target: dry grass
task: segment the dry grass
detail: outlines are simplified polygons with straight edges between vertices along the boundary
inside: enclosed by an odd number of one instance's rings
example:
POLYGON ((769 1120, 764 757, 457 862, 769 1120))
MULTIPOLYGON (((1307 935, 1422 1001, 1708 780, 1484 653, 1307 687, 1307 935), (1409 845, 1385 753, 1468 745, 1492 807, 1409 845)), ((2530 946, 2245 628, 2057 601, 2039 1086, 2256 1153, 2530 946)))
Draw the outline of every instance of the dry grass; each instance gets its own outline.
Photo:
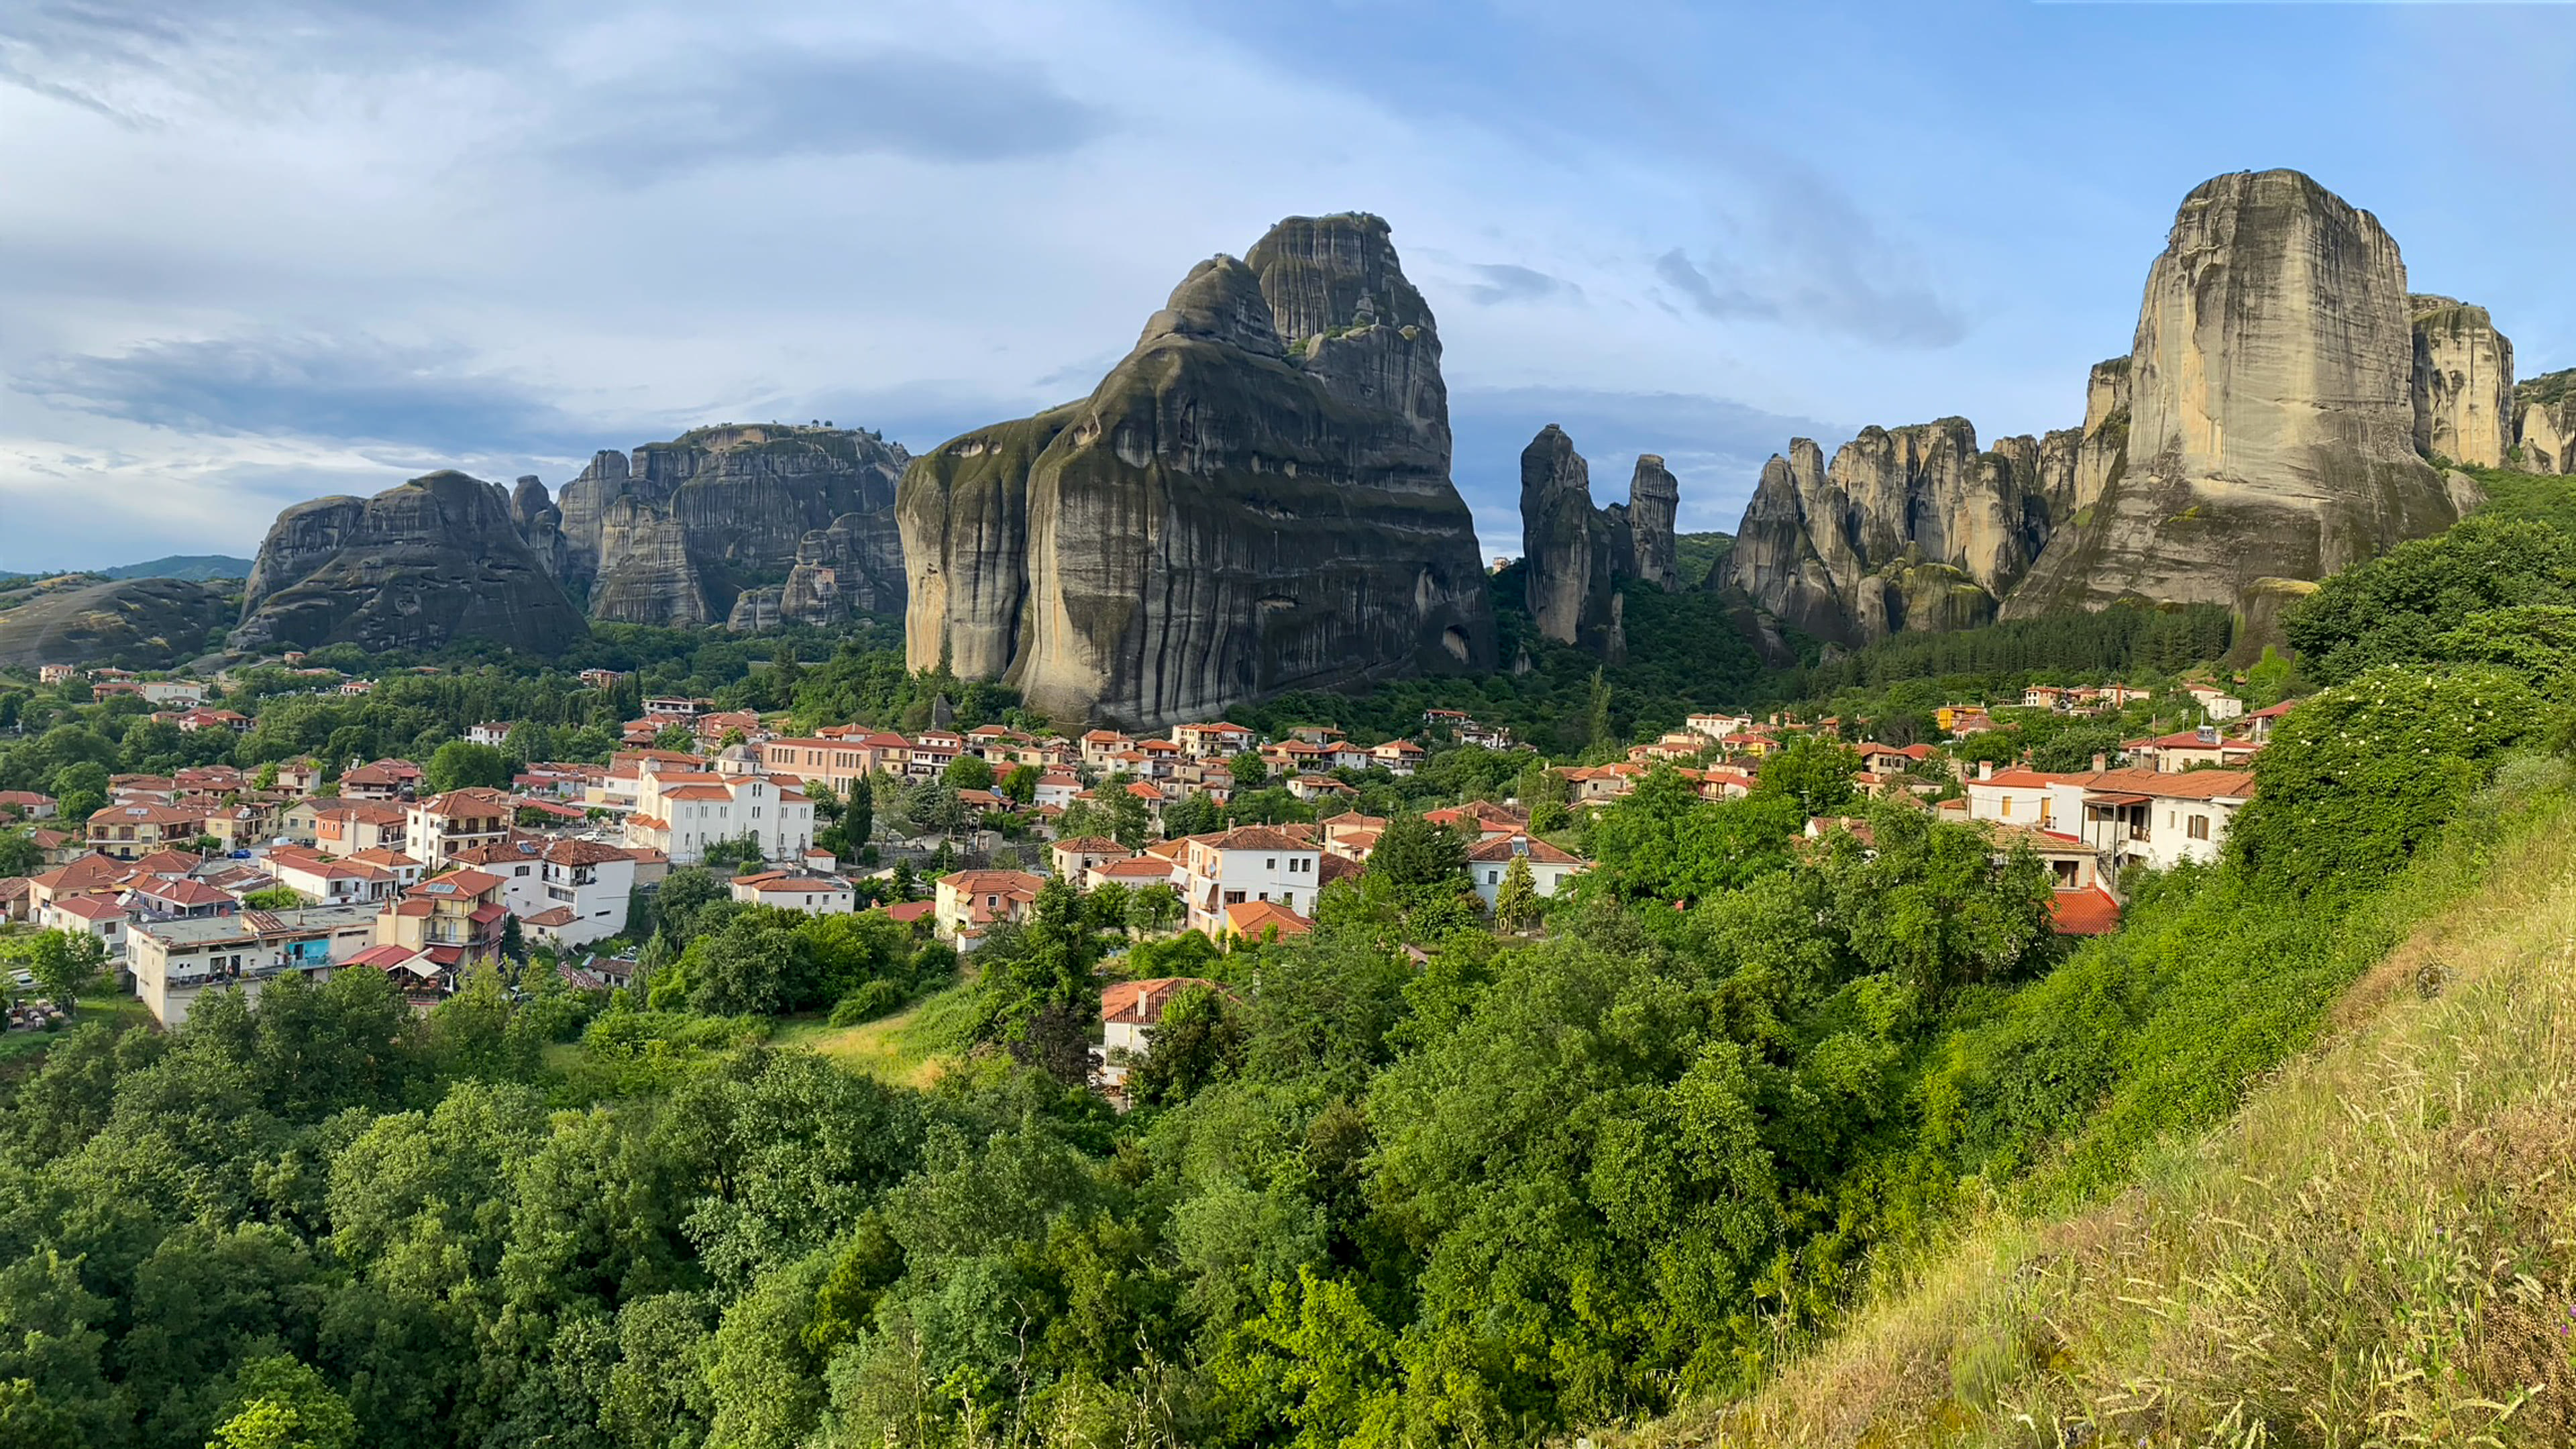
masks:
POLYGON ((769 1045, 812 1050, 846 1070, 894 1085, 926 1089, 957 1061, 954 1025, 961 987, 923 999, 890 1016, 848 1027, 833 1027, 817 1019, 782 1023, 769 1038, 769 1045))
POLYGON ((2190 1446, 2563 1445, 2576 1442, 2576 1069, 2576 860, 2566 851, 2568 808, 2555 791, 2481 870, 2482 884, 2451 897, 2336 1005, 2327 1041, 2256 1090, 2229 1126, 2142 1163, 2135 1187, 2078 1215, 2045 1222, 1995 1214, 1754 1397, 1595 1441, 1628 1449, 1698 1446, 2190 1446))

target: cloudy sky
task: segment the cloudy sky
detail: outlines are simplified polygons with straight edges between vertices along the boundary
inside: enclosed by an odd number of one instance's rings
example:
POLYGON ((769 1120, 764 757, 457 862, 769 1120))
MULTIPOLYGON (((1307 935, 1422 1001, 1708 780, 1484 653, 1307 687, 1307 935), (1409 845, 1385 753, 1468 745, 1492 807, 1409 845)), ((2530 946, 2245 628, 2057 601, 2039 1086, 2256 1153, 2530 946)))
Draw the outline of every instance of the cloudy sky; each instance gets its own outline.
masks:
POLYGON ((109 565, 175 552, 251 552, 279 505, 326 492, 371 491, 439 466, 559 484, 590 454, 722 420, 818 417, 877 428, 914 448, 1087 391, 1196 258, 1246 249, 1280 215, 1361 208, 1382 214, 1441 323, 1458 440, 1457 474, 1492 552, 1517 552, 1516 452, 1547 421, 1571 430, 1608 502, 1640 450, 1664 453, 1682 480, 1685 527, 1731 527, 1763 457, 1790 438, 1963 413, 1988 437, 2074 422, 2087 363, 2126 350, 2145 270, 2183 193, 2219 171, 2295 165, 2380 216, 2403 246, 2414 286, 2489 304, 2529 372, 2576 363, 2576 203, 2565 156, 2576 118, 2576 7, 2463 5, 1415 3, 1411 0, 687 3, 646 0, 0 0, 0 568, 109 565))

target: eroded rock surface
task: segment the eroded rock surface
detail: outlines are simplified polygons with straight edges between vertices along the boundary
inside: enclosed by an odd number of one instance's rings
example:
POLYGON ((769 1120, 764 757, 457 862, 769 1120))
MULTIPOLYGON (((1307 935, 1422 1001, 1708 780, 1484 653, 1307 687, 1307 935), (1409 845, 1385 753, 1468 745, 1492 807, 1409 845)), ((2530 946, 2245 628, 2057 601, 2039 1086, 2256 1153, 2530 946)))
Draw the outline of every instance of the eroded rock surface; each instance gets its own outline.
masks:
POLYGON ((2514 440, 2512 343, 2496 330, 2486 309, 2445 297, 2412 295, 2414 442, 2417 452, 2471 466, 2501 467, 2514 440))
POLYGON ((1013 683, 1031 705, 1062 717, 1153 724, 1204 716, 1287 689, 1337 687, 1426 669, 1491 668, 1494 642, 1472 519, 1449 479, 1450 439, 1436 328, 1427 304, 1403 276, 1383 220, 1348 215, 1283 220, 1240 260, 1219 256, 1196 266, 1147 324, 1135 347, 1082 402, 965 434, 916 460, 904 476, 897 510, 907 577, 909 662, 1013 683))

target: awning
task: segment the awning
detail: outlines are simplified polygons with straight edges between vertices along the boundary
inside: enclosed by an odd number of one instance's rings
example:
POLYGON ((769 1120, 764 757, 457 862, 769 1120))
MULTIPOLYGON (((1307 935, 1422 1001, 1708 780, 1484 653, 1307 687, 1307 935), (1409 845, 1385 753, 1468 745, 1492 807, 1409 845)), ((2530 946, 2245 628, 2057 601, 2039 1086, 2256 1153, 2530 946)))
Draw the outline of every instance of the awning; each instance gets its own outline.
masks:
POLYGON ((2153 797, 2141 794, 2097 794, 2089 793, 2084 796, 2084 802, 2088 805, 2117 806, 2121 807, 2151 804, 2153 797))

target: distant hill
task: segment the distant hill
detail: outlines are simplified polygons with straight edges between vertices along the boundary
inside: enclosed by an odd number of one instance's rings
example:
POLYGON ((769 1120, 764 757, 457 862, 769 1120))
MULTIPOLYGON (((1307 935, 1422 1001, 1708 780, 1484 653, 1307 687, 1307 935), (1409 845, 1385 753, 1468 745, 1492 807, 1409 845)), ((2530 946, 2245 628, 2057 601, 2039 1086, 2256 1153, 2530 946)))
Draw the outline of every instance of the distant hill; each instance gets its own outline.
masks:
POLYGON ((1676 536, 1676 564, 1683 586, 1690 588, 1703 587, 1712 568, 1722 563, 1733 547, 1735 537, 1723 532, 1680 532, 1676 536))
POLYGON ((247 579, 252 569, 252 560, 223 555, 181 556, 173 555, 145 562, 97 570, 100 575, 111 580, 162 578, 201 582, 218 579, 247 579))

